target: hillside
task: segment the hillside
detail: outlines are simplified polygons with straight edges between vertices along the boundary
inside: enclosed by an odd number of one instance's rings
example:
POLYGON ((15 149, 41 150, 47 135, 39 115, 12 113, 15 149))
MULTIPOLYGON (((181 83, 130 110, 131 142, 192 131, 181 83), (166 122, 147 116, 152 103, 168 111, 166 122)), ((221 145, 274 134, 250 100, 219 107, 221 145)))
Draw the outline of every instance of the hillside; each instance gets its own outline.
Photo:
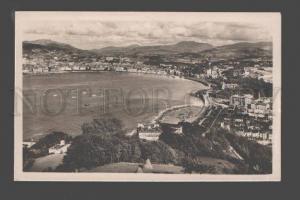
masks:
POLYGON ((238 58, 243 58, 264 57, 271 57, 272 55, 272 43, 268 42, 260 42, 258 43, 237 43, 228 45, 220 46, 204 51, 200 54, 204 57, 211 57, 215 59, 219 59, 238 58))
POLYGON ((31 55, 37 54, 42 55, 44 52, 45 56, 48 53, 53 53, 55 52, 61 55, 66 55, 77 54, 83 56, 95 55, 93 52, 76 48, 68 44, 56 42, 56 41, 41 39, 43 40, 25 41, 23 43, 23 53, 25 53, 31 55))
POLYGON ((205 50, 213 48, 213 46, 207 43, 199 43, 191 41, 184 41, 173 45, 163 45, 149 46, 145 46, 133 45, 125 47, 104 47, 106 48, 91 50, 94 52, 100 55, 123 55, 130 56, 137 55, 135 56, 154 55, 166 55, 182 53, 199 53, 205 50))
POLYGON ((60 50, 74 50, 72 51, 80 50, 68 44, 56 42, 51 40, 47 40, 41 39, 43 40, 28 41, 24 41, 23 44, 23 49, 25 50, 29 50, 35 48, 53 49, 60 50))

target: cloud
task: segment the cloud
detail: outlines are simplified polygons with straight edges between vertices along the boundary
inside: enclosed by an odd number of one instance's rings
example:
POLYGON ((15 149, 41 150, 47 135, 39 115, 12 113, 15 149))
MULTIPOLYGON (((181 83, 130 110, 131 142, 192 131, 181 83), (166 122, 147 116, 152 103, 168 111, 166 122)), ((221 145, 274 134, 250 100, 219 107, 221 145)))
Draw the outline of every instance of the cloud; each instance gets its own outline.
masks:
POLYGON ((32 30, 28 30, 24 31, 25 34, 29 34, 42 35, 58 35, 59 33, 59 31, 52 30, 48 30, 42 29, 43 30, 34 29, 30 29, 32 30))
POLYGON ((116 21, 108 20, 104 21, 98 20, 49 20, 28 24, 24 31, 26 40, 42 39, 50 39, 68 43, 78 48, 87 49, 101 48, 105 46, 125 46, 134 44, 145 45, 172 44, 185 40, 191 40, 199 42, 207 42, 216 45, 221 45, 241 41, 255 42, 260 41, 270 41, 271 37, 269 32, 265 28, 254 23, 249 24, 226 22, 201 22, 193 21, 193 22, 181 20, 182 21, 155 21, 151 20, 141 21, 116 21))

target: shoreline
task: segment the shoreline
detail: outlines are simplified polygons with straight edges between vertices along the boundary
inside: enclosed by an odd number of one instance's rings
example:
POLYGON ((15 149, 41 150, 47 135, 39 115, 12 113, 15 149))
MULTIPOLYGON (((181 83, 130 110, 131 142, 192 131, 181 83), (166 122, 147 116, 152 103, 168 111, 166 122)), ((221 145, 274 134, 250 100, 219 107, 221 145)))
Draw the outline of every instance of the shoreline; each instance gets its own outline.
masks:
MULTIPOLYGON (((200 110, 199 114, 200 115, 193 120, 194 121, 201 120, 204 111, 209 108, 211 104, 209 99, 210 98, 205 95, 203 95, 203 100, 199 98, 195 97, 194 97, 190 95, 192 97, 198 100, 198 103, 199 101, 201 105, 197 104, 185 104, 173 106, 170 107, 160 111, 158 114, 159 115, 154 116, 150 123, 150 124, 154 124, 159 123, 159 122, 167 112, 174 111, 174 110, 184 108, 193 106, 201 108, 204 108, 204 110, 200 110)), ((126 133, 125 132, 125 136, 129 137, 133 136, 136 132, 136 129, 134 129, 130 131, 126 133)))
MULTIPOLYGON (((63 74, 70 73, 68 74, 75 73, 114 73, 119 74, 117 73, 124 74, 133 74, 134 76, 138 76, 142 75, 156 77, 165 79, 170 80, 182 80, 190 82, 195 82, 202 85, 203 87, 202 89, 200 88, 195 90, 188 94, 189 100, 193 99, 187 104, 183 104, 172 106, 168 108, 162 110, 157 114, 154 115, 148 119, 142 121, 144 122, 141 123, 146 123, 147 121, 151 123, 153 123, 156 121, 160 120, 160 119, 165 113, 173 110, 191 106, 199 106, 200 108, 206 105, 207 103, 200 98, 192 96, 191 93, 201 90, 207 90, 207 86, 195 80, 187 79, 184 77, 160 74, 147 73, 139 72, 126 72, 104 71, 99 71, 101 72, 95 71, 78 71, 74 72, 70 72, 54 73, 49 73, 31 74, 27 74, 25 75, 34 76, 38 76, 59 74, 63 74)), ((29 140, 27 137, 26 141, 36 138, 36 135, 45 135, 48 133, 38 133, 31 136, 29 140)), ((126 131, 126 135, 136 130, 134 129, 127 132, 126 131)))
POLYGON ((181 76, 181 77, 176 75, 164 74, 155 73, 139 71, 138 72, 120 71, 101 71, 103 70, 95 71, 90 70, 85 71, 81 70, 77 70, 75 71, 67 71, 51 72, 33 73, 24 73, 23 71, 23 75, 28 76, 39 76, 56 74, 77 73, 123 73, 141 75, 152 75, 158 77, 162 77, 171 78, 179 80, 183 80, 195 82, 200 83, 205 86, 208 87, 208 83, 202 80, 196 78, 190 77, 181 76))

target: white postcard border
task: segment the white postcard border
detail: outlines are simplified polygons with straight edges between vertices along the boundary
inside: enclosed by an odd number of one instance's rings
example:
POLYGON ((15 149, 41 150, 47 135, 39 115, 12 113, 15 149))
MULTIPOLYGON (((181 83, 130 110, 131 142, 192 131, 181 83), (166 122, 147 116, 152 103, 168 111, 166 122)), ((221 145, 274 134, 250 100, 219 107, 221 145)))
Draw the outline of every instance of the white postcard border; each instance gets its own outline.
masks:
POLYGON ((15 105, 14 128, 14 181, 87 181, 132 182, 140 181, 147 182, 213 182, 262 181, 281 181, 281 13, 263 13, 249 12, 241 13, 220 12, 216 13, 212 12, 208 13, 203 12, 199 13, 191 12, 192 13, 161 12, 56 12, 24 11, 16 11, 15 14, 15 105), (272 148, 273 162, 273 173, 266 175, 219 175, 197 174, 143 174, 121 173, 71 173, 49 172, 23 172, 22 147, 23 136, 22 103, 22 21, 30 18, 38 20, 49 17, 57 18, 61 17, 70 18, 90 19, 100 15, 108 17, 112 15, 119 18, 126 15, 133 17, 138 20, 151 17, 157 19, 164 17, 170 17, 170 13, 173 20, 183 20, 182 14, 192 19, 195 16, 201 17, 202 20, 219 21, 244 21, 250 22, 254 20, 266 21, 272 27, 273 39, 273 122, 273 143, 272 148))

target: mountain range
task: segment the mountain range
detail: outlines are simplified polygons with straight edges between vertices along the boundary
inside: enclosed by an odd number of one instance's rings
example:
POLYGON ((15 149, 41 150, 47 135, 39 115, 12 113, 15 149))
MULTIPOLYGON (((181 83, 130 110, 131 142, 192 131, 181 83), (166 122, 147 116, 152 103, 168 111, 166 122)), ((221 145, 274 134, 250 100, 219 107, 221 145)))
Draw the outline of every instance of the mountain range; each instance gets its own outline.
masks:
POLYGON ((175 54, 182 53, 198 53, 203 51, 209 49, 213 48, 213 46, 207 43, 199 43, 192 41, 183 41, 173 45, 163 45, 149 46, 145 46, 133 45, 125 47, 106 47, 101 49, 97 49, 91 50, 97 54, 106 55, 155 55, 175 54))
POLYGON ((23 44, 23 48, 27 49, 34 48, 43 48, 56 49, 74 50, 78 49, 68 44, 62 43, 57 42, 55 41, 44 39, 39 39, 41 40, 28 41, 24 41, 23 44))
POLYGON ((272 56, 272 42, 265 42, 249 43, 245 42, 232 44, 228 45, 218 46, 214 46, 210 44, 206 43, 200 43, 192 41, 184 41, 171 45, 162 45, 148 46, 132 45, 124 47, 117 47, 111 46, 98 49, 86 50, 82 50, 74 47, 68 44, 56 42, 51 40, 36 40, 34 41, 23 41, 23 50, 25 51, 38 48, 42 49, 55 50, 61 50, 70 52, 89 53, 104 56, 145 56, 158 55, 162 56, 166 55, 189 54, 194 56, 198 56, 196 55, 207 57, 207 56, 219 58, 224 59, 231 57, 243 57, 247 56, 251 57, 264 56, 272 56))

